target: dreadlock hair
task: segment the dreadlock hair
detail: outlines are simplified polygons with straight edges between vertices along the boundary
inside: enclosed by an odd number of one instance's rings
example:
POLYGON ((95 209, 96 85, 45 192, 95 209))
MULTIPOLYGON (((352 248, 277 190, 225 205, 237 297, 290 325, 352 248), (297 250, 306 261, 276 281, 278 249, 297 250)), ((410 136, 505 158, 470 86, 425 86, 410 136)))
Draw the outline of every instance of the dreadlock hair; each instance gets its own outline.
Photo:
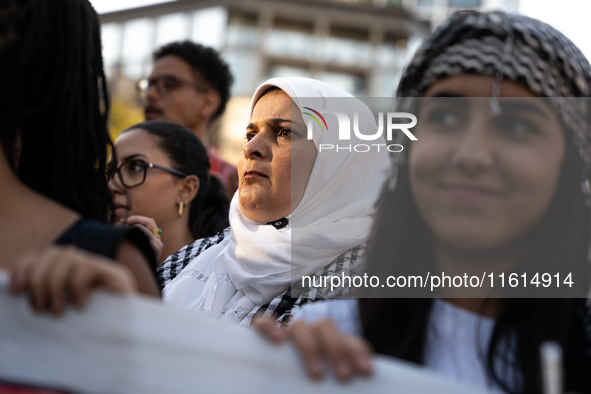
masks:
POLYGON ((227 103, 230 97, 230 91, 233 81, 233 77, 226 62, 221 57, 217 51, 210 47, 208 47, 186 40, 187 41, 169 43, 155 51, 153 56, 154 62, 165 56, 172 55, 177 56, 187 62, 195 73, 197 78, 217 91, 220 95, 220 104, 217 110, 212 117, 212 121, 224 113, 227 103))
POLYGON ((148 121, 134 125, 122 132, 124 133, 133 130, 142 130, 157 137, 158 145, 171 161, 172 168, 188 175, 196 175, 199 180, 199 190, 194 199, 190 202, 189 217, 189 226, 192 236, 197 239, 213 236, 229 226, 228 214, 229 210, 229 200, 227 192, 221 181, 215 176, 209 174, 210 166, 206 148, 200 140, 187 128, 179 124, 168 121, 148 121))
POLYGON ((22 182, 36 191, 91 219, 106 220, 110 197, 105 176, 107 147, 110 143, 107 127, 109 102, 101 52, 100 28, 96 13, 87 0, 0 0, 0 125, 0 141, 7 160, 22 182))

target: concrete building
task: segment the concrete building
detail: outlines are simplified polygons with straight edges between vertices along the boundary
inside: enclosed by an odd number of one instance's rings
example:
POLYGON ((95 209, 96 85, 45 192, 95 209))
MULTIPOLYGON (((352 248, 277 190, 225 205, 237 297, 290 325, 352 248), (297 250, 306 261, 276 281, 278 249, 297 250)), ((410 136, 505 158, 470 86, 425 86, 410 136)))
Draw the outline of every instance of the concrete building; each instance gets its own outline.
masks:
POLYGON ((416 19, 422 21, 427 22, 433 30, 454 12, 460 9, 475 9, 483 11, 487 11, 500 10, 511 13, 519 12, 519 0, 403 0, 405 9, 409 10, 416 19))
MULTIPOLYGON (((426 35, 451 12, 459 7, 470 6, 499 8, 496 3, 514 3, 518 0, 179 0, 170 2, 99 15, 102 25, 103 53, 112 94, 117 105, 124 103, 117 113, 135 113, 134 122, 140 117, 135 96, 135 82, 148 75, 152 63, 151 55, 155 48, 173 41, 188 39, 217 48, 229 64, 235 79, 230 103, 223 118, 214 128, 210 137, 227 160, 234 162, 244 143, 245 112, 250 97, 258 85, 268 78, 283 76, 305 76, 322 80, 357 96, 380 97, 392 97, 405 63, 426 35)), ((129 126, 124 120, 119 129, 129 126)))

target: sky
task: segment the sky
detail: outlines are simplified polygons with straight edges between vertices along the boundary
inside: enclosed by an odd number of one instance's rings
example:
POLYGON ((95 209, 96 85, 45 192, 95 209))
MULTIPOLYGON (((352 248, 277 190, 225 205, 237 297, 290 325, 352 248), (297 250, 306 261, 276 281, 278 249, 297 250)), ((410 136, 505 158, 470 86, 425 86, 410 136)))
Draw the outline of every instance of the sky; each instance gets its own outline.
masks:
POLYGON ((520 12, 526 15, 543 21, 551 25, 560 31, 574 42, 578 46, 588 59, 591 59, 591 0, 520 0, 520 12))
POLYGON ((114 0, 113 0, 90 0, 90 2, 94 7, 98 14, 104 13, 143 6, 166 2, 175 0, 114 0))
MULTIPOLYGON (((572 40, 583 52, 591 60, 591 0, 520 0, 520 11, 524 14, 541 20, 553 26, 572 40)), ((98 13, 103 13, 141 6, 165 2, 165 0, 89 0, 94 6, 98 13)))

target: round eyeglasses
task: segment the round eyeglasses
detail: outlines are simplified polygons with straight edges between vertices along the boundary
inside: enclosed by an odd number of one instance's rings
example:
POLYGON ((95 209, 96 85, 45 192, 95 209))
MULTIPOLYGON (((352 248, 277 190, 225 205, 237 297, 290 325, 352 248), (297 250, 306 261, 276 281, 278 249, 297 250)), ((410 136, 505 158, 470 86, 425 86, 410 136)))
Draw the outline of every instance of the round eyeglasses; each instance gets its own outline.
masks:
POLYGON ((152 168, 167 172, 180 177, 187 177, 188 175, 182 172, 162 166, 152 163, 148 163, 142 160, 131 160, 123 163, 117 168, 113 167, 107 168, 106 173, 107 182, 110 182, 117 173, 121 182, 124 187, 130 188, 139 186, 145 182, 148 169, 152 168))

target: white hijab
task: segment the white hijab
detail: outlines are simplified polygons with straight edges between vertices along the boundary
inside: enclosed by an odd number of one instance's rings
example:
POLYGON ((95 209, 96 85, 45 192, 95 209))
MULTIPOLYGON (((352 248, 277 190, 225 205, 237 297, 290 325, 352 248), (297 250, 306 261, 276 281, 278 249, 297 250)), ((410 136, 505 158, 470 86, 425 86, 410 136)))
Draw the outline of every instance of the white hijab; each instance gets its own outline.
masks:
MULTIPOLYGON (((163 299, 166 304, 183 309, 199 310, 211 316, 241 320, 253 307, 266 304, 289 288, 293 277, 295 281, 303 275, 310 275, 328 265, 344 252, 366 242, 372 228, 374 207, 390 167, 387 151, 384 145, 378 154, 376 149, 363 153, 345 150, 324 150, 318 153, 304 194, 299 204, 288 217, 290 223, 282 229, 248 219, 241 211, 237 191, 231 202, 229 217, 231 232, 221 243, 211 247, 190 262, 181 273, 163 289, 163 299)), ((333 109, 338 104, 338 110, 348 113, 352 122, 354 112, 359 114, 359 130, 365 134, 375 134, 377 126, 373 115, 367 106, 349 94, 322 82, 306 78, 293 77, 270 79, 257 89, 250 103, 247 119, 249 123, 255 104, 268 88, 275 86, 287 93, 301 110, 306 107, 318 110, 333 109)), ((336 115, 324 114, 328 128, 314 127, 314 142, 317 148, 322 144, 348 146, 362 143, 385 144, 385 140, 361 141, 352 133, 352 140, 338 141, 338 123, 336 115)))

